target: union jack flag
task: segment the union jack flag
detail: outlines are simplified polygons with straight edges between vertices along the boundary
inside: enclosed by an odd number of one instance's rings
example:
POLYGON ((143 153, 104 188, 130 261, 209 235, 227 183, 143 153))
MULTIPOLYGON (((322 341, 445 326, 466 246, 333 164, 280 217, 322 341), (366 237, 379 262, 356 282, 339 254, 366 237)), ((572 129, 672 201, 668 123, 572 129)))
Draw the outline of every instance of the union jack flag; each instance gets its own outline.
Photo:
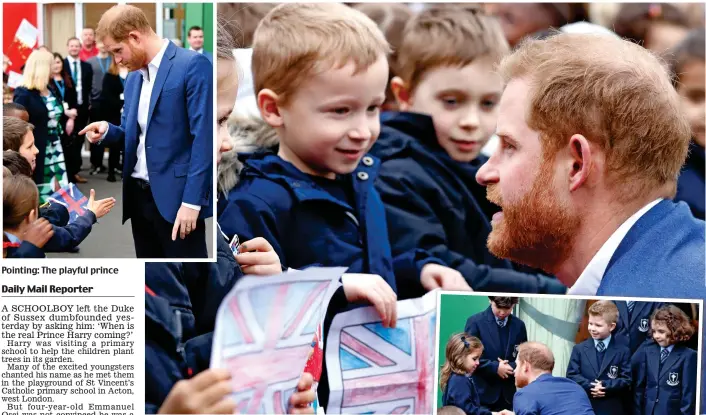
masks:
POLYGON ((329 348, 327 352, 331 393, 327 413, 357 413, 412 414, 431 413, 434 389, 434 346, 436 311, 428 308, 420 313, 418 309, 404 313, 410 302, 423 302, 426 298, 398 302, 399 316, 396 328, 383 328, 377 315, 356 316, 357 310, 342 314, 340 320, 334 320, 329 336, 329 348))
POLYGON ((318 382, 322 366, 321 353, 317 351, 321 346, 321 327, 328 302, 337 287, 336 281, 345 269, 335 268, 292 272, 276 277, 245 277, 239 281, 220 306, 216 324, 211 366, 228 368, 232 376, 234 395, 238 413, 286 413, 289 400, 304 369, 312 373, 318 382))
POLYGON ((47 200, 60 204, 66 207, 69 213, 69 223, 73 222, 80 216, 84 214, 87 209, 88 200, 73 183, 69 183, 69 185, 61 188, 50 196, 47 200))

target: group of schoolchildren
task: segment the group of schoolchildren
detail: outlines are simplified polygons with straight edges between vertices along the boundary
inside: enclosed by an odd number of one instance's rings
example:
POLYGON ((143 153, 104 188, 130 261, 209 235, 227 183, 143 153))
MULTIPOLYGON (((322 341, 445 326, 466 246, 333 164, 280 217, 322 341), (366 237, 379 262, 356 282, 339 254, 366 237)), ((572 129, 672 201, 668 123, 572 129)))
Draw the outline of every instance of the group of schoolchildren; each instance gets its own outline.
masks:
MULTIPOLYGON (((220 302, 243 274, 270 276, 289 268, 302 269, 311 266, 344 266, 349 268, 327 311, 324 334, 336 314, 360 305, 374 305, 386 327, 396 326, 396 299, 415 298, 434 288, 489 290, 505 292, 564 293, 566 289, 553 278, 493 257, 486 248, 490 218, 498 210, 486 200, 484 190, 473 177, 485 159, 480 150, 494 132, 494 109, 504 86, 492 71, 495 61, 510 52, 498 22, 475 7, 443 6, 428 8, 409 18, 395 51, 395 62, 387 63, 391 50, 388 40, 370 18, 353 8, 337 3, 290 4, 273 7, 248 26, 255 32, 238 33, 253 44, 239 44, 228 35, 227 22, 219 21, 217 66, 218 168, 218 261, 214 264, 148 264, 146 268, 146 412, 230 413, 234 408, 227 372, 208 368, 216 311, 220 302), (242 104, 237 85, 248 77, 239 71, 233 47, 251 45, 252 87, 259 113, 257 119, 230 116, 242 104), (244 242, 234 255, 228 243, 236 238, 244 242), (398 111, 381 114, 381 108, 389 109, 393 100, 398 111)), ((305 374, 289 402, 292 413, 310 412, 312 378, 305 374)), ((513 350, 505 350, 495 366, 511 380, 513 350)), ((325 367, 317 389, 319 403, 327 407, 328 386, 325 367)))
POLYGON ((95 191, 91 190, 85 212, 69 224, 70 216, 67 207, 60 203, 48 201, 41 205, 38 187, 32 178, 36 163, 37 149, 34 142, 33 125, 28 122, 28 114, 20 104, 6 103, 3 108, 3 258, 44 258, 47 252, 73 252, 88 235, 97 220, 107 214, 115 205, 115 198, 95 200, 95 191))
POLYGON ((590 338, 574 346, 565 376, 586 393, 577 395, 580 399, 567 407, 564 398, 556 396, 554 401, 544 399, 543 410, 539 412, 527 411, 528 402, 533 400, 531 394, 524 393, 521 400, 516 399, 517 387, 527 386, 516 377, 518 350, 528 339, 524 322, 511 313, 518 299, 510 297, 490 297, 490 305, 486 310, 469 318, 463 333, 452 336, 446 347, 446 361, 441 370, 440 384, 443 392, 442 405, 457 407, 467 414, 488 415, 513 413, 575 414, 586 397, 595 415, 652 414, 676 415, 695 414, 696 396, 697 352, 684 344, 695 334, 695 328, 685 312, 675 305, 651 302, 623 301, 597 301, 588 308, 588 330, 590 338), (465 343, 468 347, 460 347, 458 342, 465 343))

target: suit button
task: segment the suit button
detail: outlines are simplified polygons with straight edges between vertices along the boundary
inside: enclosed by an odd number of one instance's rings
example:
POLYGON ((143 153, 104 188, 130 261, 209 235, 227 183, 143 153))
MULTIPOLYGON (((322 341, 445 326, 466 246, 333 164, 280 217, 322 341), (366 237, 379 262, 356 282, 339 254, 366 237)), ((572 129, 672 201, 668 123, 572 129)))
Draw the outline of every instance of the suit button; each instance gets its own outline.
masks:
POLYGON ((369 177, 369 175, 365 172, 359 172, 357 175, 357 176, 359 179, 364 181, 368 179, 369 177))
POLYGON ((374 163, 373 159, 371 157, 367 156, 365 156, 362 160, 362 161, 364 165, 369 167, 373 165, 374 163))

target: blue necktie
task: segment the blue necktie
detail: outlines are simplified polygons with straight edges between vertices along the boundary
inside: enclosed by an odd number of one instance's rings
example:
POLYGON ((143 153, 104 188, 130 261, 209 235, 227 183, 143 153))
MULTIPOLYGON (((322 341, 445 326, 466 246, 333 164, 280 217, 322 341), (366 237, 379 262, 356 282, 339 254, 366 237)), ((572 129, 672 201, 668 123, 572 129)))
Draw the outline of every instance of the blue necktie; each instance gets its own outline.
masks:
POLYGON ((599 353, 602 353, 605 349, 605 345, 602 340, 597 342, 596 347, 599 353))
POLYGON ((632 313, 634 309, 635 305, 635 301, 627 301, 627 306, 629 313, 632 313))
POLYGON ((506 320, 497 320, 497 323, 500 328, 503 328, 505 326, 506 322, 506 320))
POLYGON ((75 87, 76 86, 78 81, 77 78, 78 74, 77 61, 74 61, 73 64, 73 71, 72 76, 74 83, 75 87))
POLYGON ((663 364, 664 362, 668 357, 670 353, 668 349, 663 349, 661 352, 660 359, 660 363, 663 364))

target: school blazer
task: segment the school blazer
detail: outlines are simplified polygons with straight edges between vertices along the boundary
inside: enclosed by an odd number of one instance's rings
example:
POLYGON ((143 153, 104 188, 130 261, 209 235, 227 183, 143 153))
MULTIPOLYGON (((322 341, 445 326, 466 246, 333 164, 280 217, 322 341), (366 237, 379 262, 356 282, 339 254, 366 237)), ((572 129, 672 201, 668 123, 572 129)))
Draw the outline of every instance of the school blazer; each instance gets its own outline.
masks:
POLYGON ((480 364, 473 375, 473 379, 480 395, 482 404, 492 404, 498 401, 502 394, 508 402, 512 402, 516 389, 513 376, 503 380, 498 376, 497 371, 499 365, 498 358, 509 361, 510 365, 515 369, 515 360, 517 356, 517 346, 527 341, 527 334, 524 322, 513 315, 508 316, 508 325, 509 331, 507 348, 502 348, 496 321, 490 306, 484 311, 468 318, 465 328, 465 332, 480 339, 484 346, 483 352, 480 359, 480 364))
POLYGON ((614 301, 619 311, 619 318, 615 330, 613 331, 614 337, 622 337, 627 346, 628 344, 632 355, 648 338, 648 334, 650 326, 650 318, 653 312, 668 303, 656 302, 636 302, 634 308, 632 315, 629 317, 626 301, 614 301))
POLYGON ((623 406, 622 395, 629 392, 631 381, 630 351, 627 346, 616 341, 614 335, 604 352, 603 363, 599 366, 594 340, 590 338, 574 346, 566 373, 566 377, 574 381, 585 390, 596 415, 622 415, 626 412, 623 406), (606 396, 602 398, 591 398, 592 381, 599 379, 606 388, 606 396))
POLYGON ((694 415, 696 406, 696 393, 697 353, 693 350, 677 344, 660 368, 660 345, 653 343, 640 348, 631 361, 632 369, 636 376, 634 380, 635 415, 694 415))
POLYGON ((479 394, 472 379, 467 376, 452 373, 449 378, 447 385, 442 397, 442 404, 445 406, 454 406, 460 408, 468 415, 491 415, 491 411, 481 407, 479 394))

